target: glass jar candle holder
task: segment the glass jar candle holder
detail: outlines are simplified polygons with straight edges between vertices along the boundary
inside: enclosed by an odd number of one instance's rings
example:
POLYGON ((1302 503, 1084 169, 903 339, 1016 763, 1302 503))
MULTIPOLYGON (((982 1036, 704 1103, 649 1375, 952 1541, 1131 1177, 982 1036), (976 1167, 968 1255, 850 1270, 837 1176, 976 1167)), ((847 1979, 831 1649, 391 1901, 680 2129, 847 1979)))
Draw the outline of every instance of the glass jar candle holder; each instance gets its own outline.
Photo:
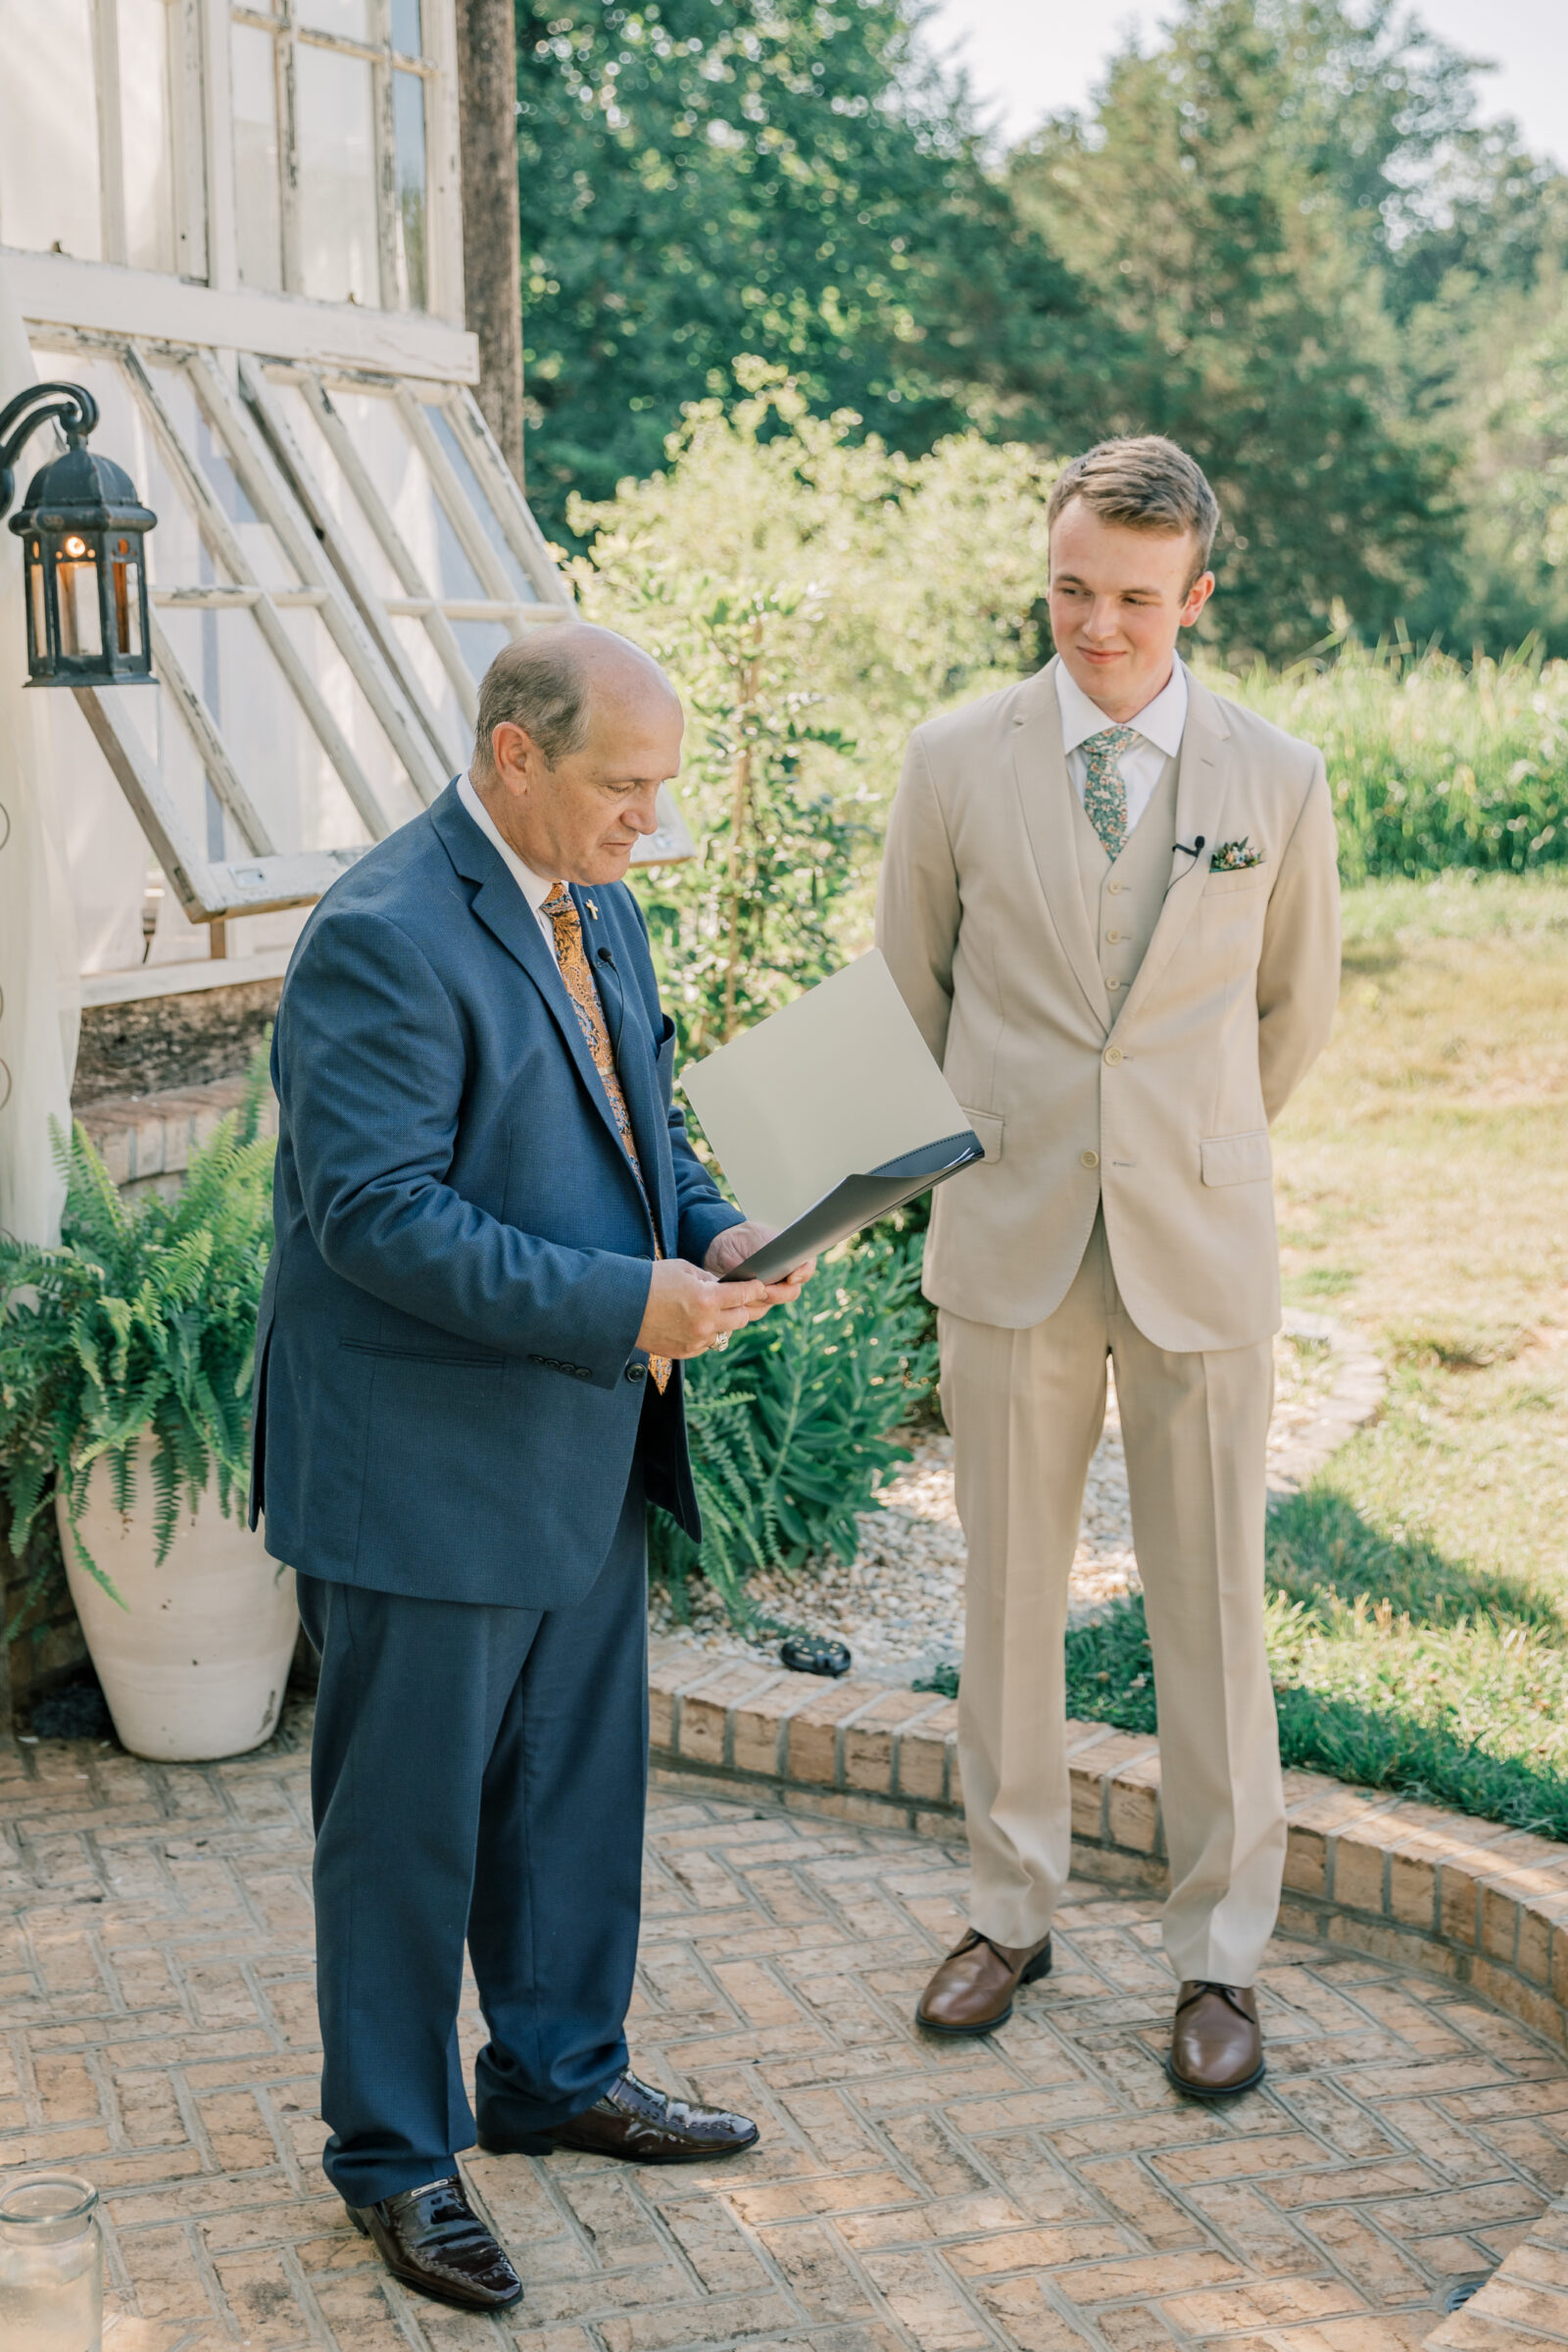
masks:
POLYGON ((103 2267, 97 2191, 82 2179, 60 2173, 24 2176, 0 2188, 0 2344, 6 2352, 102 2352, 103 2267))

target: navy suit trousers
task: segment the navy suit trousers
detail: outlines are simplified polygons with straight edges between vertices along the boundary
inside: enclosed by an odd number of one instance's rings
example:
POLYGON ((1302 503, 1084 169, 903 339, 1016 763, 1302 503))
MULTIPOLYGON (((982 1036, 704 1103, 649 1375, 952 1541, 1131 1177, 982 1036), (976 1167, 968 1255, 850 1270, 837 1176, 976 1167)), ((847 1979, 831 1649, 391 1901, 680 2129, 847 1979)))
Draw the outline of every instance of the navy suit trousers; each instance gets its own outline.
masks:
POLYGON ((300 1614, 322 1659, 312 1766, 318 2002, 323 2047, 322 2113, 331 2132, 322 2163, 348 2204, 368 2205, 454 2171, 453 2155, 475 2138, 456 2032, 466 1941, 489 2036, 475 2067, 481 2128, 508 2136, 564 2122, 593 2104, 628 2062, 623 2030, 636 1961, 648 1746, 645 1507, 640 1448, 609 1556, 586 1596, 547 1611, 421 1598, 299 1576, 300 1614))

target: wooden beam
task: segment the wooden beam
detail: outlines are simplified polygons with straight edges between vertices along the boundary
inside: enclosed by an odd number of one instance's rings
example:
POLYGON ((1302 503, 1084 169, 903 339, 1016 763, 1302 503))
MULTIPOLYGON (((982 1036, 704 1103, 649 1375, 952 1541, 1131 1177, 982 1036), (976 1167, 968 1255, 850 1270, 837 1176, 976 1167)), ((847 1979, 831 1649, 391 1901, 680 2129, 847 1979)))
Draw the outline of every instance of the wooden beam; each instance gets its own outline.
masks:
MULTIPOLYGON (((242 290, 222 291, 156 273, 7 247, 0 249, 19 312, 32 325, 61 324, 179 344, 262 353, 279 360, 369 369, 445 383, 476 380, 479 353, 475 337, 436 318, 242 290)), ((226 13, 216 5, 216 21, 226 30, 226 13)))

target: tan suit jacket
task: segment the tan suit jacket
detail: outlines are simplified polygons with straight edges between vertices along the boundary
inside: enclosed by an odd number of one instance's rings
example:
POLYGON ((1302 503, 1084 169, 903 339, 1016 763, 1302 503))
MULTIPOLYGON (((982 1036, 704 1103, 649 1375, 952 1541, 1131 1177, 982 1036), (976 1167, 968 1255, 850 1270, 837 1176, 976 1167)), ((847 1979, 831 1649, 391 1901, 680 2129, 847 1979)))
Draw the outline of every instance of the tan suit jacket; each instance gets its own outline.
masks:
POLYGON ((1329 1035, 1338 987, 1340 935, 1335 825, 1321 754, 1193 681, 1178 772, 1175 843, 1205 843, 1197 860, 1172 848, 1171 880, 1137 975, 1113 1007, 1081 881, 1053 663, 1031 679, 921 726, 911 739, 892 815, 878 899, 877 941, 925 1038, 986 1146, 987 1159, 935 1194, 923 1287, 932 1301, 968 1320, 1022 1330, 1053 1314, 1080 1267, 1102 1198, 1112 1264, 1128 1313, 1155 1347, 1180 1352, 1249 1346, 1279 1328, 1280 1298, 1268 1127, 1329 1035), (1228 873, 1207 870, 1215 847, 1246 838, 1262 862, 1228 873))

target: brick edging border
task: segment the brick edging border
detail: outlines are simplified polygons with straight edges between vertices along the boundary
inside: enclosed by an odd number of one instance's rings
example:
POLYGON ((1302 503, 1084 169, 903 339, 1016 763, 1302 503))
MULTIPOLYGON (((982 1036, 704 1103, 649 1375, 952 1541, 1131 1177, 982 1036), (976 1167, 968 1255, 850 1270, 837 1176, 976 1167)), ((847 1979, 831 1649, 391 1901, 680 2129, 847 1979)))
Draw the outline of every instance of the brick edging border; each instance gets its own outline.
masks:
MULTIPOLYGON (((1326 1940, 1452 1978, 1559 2046, 1568 2047, 1568 1846, 1384 1792, 1359 1789, 1318 1774, 1286 1773, 1288 1838, 1282 1922, 1326 1940)), ((963 1835, 955 1702, 852 1677, 836 1683, 703 1651, 672 1637, 650 1644, 651 1759, 660 1778, 731 1795, 763 1792, 792 1810, 950 1839, 963 1835)), ((1086 1878, 1157 1892, 1166 1879, 1157 1741, 1093 1722, 1068 1723, 1074 1870, 1086 1878)), ((1491 2346, 1568 2345, 1568 2201, 1549 2208, 1471 2302, 1425 2339, 1432 2352, 1490 2352, 1491 2346)))

